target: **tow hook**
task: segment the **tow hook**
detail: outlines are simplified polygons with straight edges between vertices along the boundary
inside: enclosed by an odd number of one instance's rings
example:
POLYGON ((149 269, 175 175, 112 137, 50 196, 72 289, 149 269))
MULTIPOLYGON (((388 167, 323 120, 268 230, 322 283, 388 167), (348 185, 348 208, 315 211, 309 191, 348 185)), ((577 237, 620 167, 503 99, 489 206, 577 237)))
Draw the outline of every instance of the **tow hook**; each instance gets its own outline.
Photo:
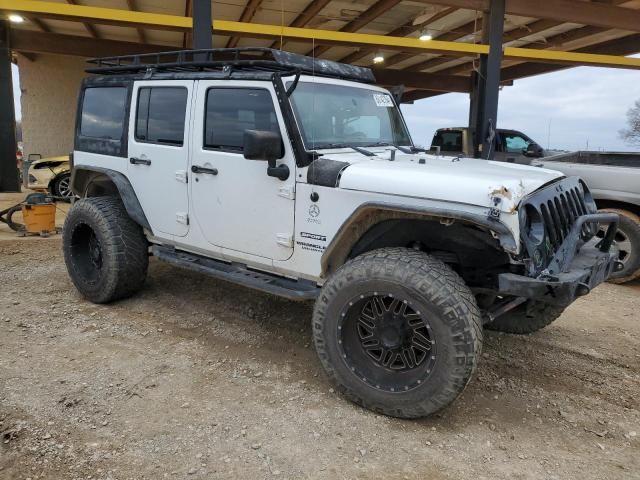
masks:
POLYGON ((577 285, 576 292, 576 296, 582 296, 587 295, 590 291, 591 290, 590 286, 584 283, 580 283, 577 285))

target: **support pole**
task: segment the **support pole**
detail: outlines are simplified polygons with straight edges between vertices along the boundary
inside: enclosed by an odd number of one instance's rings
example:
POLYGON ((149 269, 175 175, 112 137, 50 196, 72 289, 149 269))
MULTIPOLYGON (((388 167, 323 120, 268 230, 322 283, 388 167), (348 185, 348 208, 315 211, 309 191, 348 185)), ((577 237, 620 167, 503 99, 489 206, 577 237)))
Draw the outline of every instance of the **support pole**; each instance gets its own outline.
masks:
POLYGON ((193 22, 193 49, 211 49, 213 44, 212 37, 213 33, 212 26, 212 5, 211 0, 193 0, 192 14, 193 22))
POLYGON ((5 21, 0 19, 0 192, 19 192, 20 190, 16 158, 17 147, 14 103, 13 96, 11 61, 11 51, 9 43, 9 24, 5 21))
POLYGON ((503 54, 502 50, 503 40, 505 8, 505 0, 491 0, 490 9, 483 22, 483 43, 488 43, 490 48, 489 55, 481 55, 479 72, 472 74, 472 87, 470 111, 470 127, 472 132, 474 147, 474 154, 476 158, 493 159, 495 151, 493 139, 497 125, 500 79, 500 70, 503 54))

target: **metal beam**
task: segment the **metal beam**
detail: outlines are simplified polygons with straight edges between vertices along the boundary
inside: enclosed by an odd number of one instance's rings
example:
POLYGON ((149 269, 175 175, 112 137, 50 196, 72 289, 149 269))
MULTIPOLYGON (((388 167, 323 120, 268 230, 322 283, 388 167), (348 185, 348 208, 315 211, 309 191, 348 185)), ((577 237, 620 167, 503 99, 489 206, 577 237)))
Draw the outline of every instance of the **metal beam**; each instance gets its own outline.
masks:
MULTIPOLYGON (((546 50, 550 50, 566 43, 582 40, 591 36, 605 32, 607 30, 599 27, 583 26, 570 31, 552 36, 547 39, 547 43, 552 46, 546 50)), ((466 63, 436 71, 439 73, 449 75, 455 75, 466 74, 474 69, 472 63, 466 63)), ((617 54, 614 52, 608 52, 605 50, 592 51, 588 49, 576 49, 572 52, 582 53, 598 54, 606 55, 617 54)), ((547 63, 559 63, 549 59, 545 60, 541 58, 539 61, 547 63)), ((559 51, 559 53, 566 53, 573 51, 571 50, 559 51)), ((537 53, 545 50, 536 49, 537 53)), ((640 43, 637 50, 640 51, 640 43)), ((529 49, 521 49, 525 52, 529 49)), ((409 70, 413 70, 413 65, 409 70)), ((609 66, 603 64, 600 66, 609 66)), ((591 58, 598 58, 596 57, 588 57, 591 58)), ((451 59, 446 60, 451 62, 451 59)), ((611 66, 616 68, 616 65, 611 66)))
MULTIPOLYGON (((147 43, 146 35, 145 34, 144 30, 140 27, 138 27, 137 30, 138 36, 141 43, 147 43)), ((137 7, 136 0, 126 0, 128 8, 133 11, 137 11, 140 9, 138 8, 137 7)))
MULTIPOLYGON (((294 20, 289 26, 295 28, 300 28, 304 27, 322 10, 326 7, 331 0, 312 0, 294 20)), ((285 43, 283 37, 279 41, 275 41, 271 44, 271 48, 283 48, 285 43)))
POLYGON ((470 127, 472 131, 474 140, 474 156, 489 159, 494 159, 493 138, 497 125, 498 107, 504 26, 505 0, 492 0, 489 13, 485 15, 483 22, 483 41, 489 43, 490 47, 489 55, 481 55, 480 73, 474 76, 474 86, 471 97, 470 118, 470 127))
MULTIPOLYGON (((88 22, 83 22, 84 27, 91 37, 95 38, 99 38, 99 35, 93 24, 92 24, 88 22)), ((68 4, 73 5, 78 5, 77 1, 75 0, 66 0, 68 4)))
MULTIPOLYGON (((183 38, 183 48, 187 49, 191 47, 192 43, 192 30, 184 31, 183 38)), ((192 0, 185 0, 185 17, 192 17, 192 0)))
MULTIPOLYGON (((441 35, 434 36, 434 38, 440 41, 454 41, 470 34, 475 33, 476 29, 482 29, 482 21, 471 21, 449 32, 446 32, 441 35)), ((385 66, 391 66, 398 63, 415 58, 415 55, 404 53, 393 55, 393 56, 385 60, 385 66)), ((450 59, 446 60, 450 62, 450 59)))
MULTIPOLYGON (((351 21, 338 30, 342 32, 356 32, 379 17, 390 9, 399 4, 401 0, 379 0, 351 21)), ((324 45, 325 46, 319 46, 307 53, 307 55, 317 57, 327 52, 332 47, 324 45)))
POLYGON ((212 17, 212 9, 211 0, 193 0, 193 12, 192 16, 193 38, 193 45, 194 49, 211 49, 213 44, 212 17))
MULTIPOLYGON (((507 32, 503 36, 503 44, 515 41, 560 25, 556 20, 543 19, 534 21, 528 24, 517 27, 507 32)), ((450 62, 452 58, 443 57, 432 59, 415 64, 407 68, 407 70, 414 71, 420 71, 429 70, 450 62)), ((557 39, 562 38, 566 35, 568 39, 564 41, 571 41, 573 34, 573 30, 553 37, 553 43, 557 39)), ((626 2, 628 0, 586 0, 589 1, 596 1, 605 2, 609 4, 618 5, 626 2)), ((464 35, 448 38, 441 38, 444 40, 457 40, 464 35)), ((599 28, 598 33, 606 30, 599 28)), ((595 30, 595 27, 587 27, 590 28, 595 30)), ((468 24, 462 27, 466 27, 470 24, 468 24)), ((465 70, 471 70, 471 67, 467 69, 465 70)))
MULTIPOLYGON (((516 80, 542 74, 550 73, 576 67, 573 65, 568 65, 541 63, 520 63, 520 64, 509 66, 502 69, 501 74, 501 85, 512 83, 516 80)), ((575 52, 597 54, 630 55, 640 53, 640 34, 633 34, 625 37, 608 41, 595 45, 580 48, 575 52)), ((425 90, 415 90, 404 95, 402 99, 409 98, 413 101, 438 95, 444 93, 425 90)), ((446 78, 451 75, 445 75, 446 78)), ((459 78, 468 78, 460 76, 459 78)))
POLYGON ((16 160, 17 145, 16 138, 15 111, 12 80, 12 63, 10 43, 9 26, 8 22, 0 19, 0 192, 19 192, 20 190, 16 160))
MULTIPOLYGON (((511 42, 530 35, 540 32, 558 25, 557 22, 549 20, 539 20, 525 26, 523 32, 523 28, 517 28, 505 33, 503 36, 503 42, 506 43, 511 42)), ((451 57, 441 57, 428 60, 407 67, 407 70, 412 71, 422 71, 431 69, 451 61, 451 57)), ((449 40, 457 40, 465 35, 461 35, 454 38, 446 38, 449 40)), ((482 27, 482 22, 478 22, 479 26, 482 27)))
POLYGON ((163 45, 143 44, 132 42, 88 38, 86 37, 12 29, 10 42, 13 50, 19 52, 70 55, 91 58, 98 57, 171 51, 176 50, 177 47, 163 45))
MULTIPOLYGON (((579 0, 546 0, 542 1, 522 0, 506 0, 505 14, 544 19, 549 19, 561 22, 598 26, 610 29, 621 29, 636 32, 640 32, 640 10, 610 5, 598 2, 587 2, 579 0)), ((443 5, 474 10, 488 11, 491 4, 491 0, 420 0, 426 3, 443 5)))
MULTIPOLYGON (((621 38, 585 47, 575 50, 575 53, 588 54, 602 54, 622 56, 631 55, 640 53, 640 34, 633 34, 621 38)), ((504 80, 515 80, 535 75, 553 72, 572 67, 573 66, 548 63, 523 63, 503 68, 501 75, 504 80)))
POLYGON ((37 18, 31 17, 27 17, 29 21, 41 31, 44 32, 49 32, 51 31, 49 27, 43 22, 37 18))
MULTIPOLYGON (((26 30, 17 31, 13 30, 11 36, 12 49, 23 54, 38 53, 72 55, 85 57, 108 56, 175 50, 175 47, 109 40, 88 39, 84 37, 35 32, 26 30)), ((407 79, 406 73, 400 70, 384 69, 375 69, 374 73, 379 84, 389 86, 403 84, 407 87, 444 92, 469 92, 469 82, 466 77, 458 76, 447 76, 434 74, 414 73, 407 79)))
MULTIPOLYGON (((435 14, 421 24, 414 25, 412 20, 404 24, 388 33, 387 36, 407 37, 425 28, 430 24, 449 15, 458 9, 453 8, 447 8, 435 14)), ((346 56, 339 60, 340 62, 352 64, 368 55, 375 53, 375 48, 369 48, 362 48, 346 56)))
POLYGON ((407 88, 412 88, 444 92, 457 92, 466 93, 470 92, 470 81, 467 77, 455 76, 447 76, 434 74, 416 73, 408 74, 402 70, 388 69, 372 69, 378 84, 386 86, 394 86, 402 84, 407 88))
MULTIPOLYGON (((239 22, 250 22, 254 16, 261 4, 263 0, 249 0, 245 7, 240 17, 239 22)), ((228 41, 226 47, 229 48, 234 48, 238 45, 239 37, 237 36, 232 36, 228 41)))
MULTIPOLYGON (((213 30, 223 35, 240 35, 253 38, 286 38, 292 40, 322 44, 361 47, 366 46, 406 52, 448 54, 465 56, 489 53, 489 45, 437 41, 423 42, 418 39, 332 31, 304 28, 295 28, 272 25, 214 20, 213 30)), ((192 27, 192 19, 178 16, 96 7, 69 5, 44 1, 24 0, 0 0, 0 11, 11 11, 27 14, 37 14, 41 17, 119 25, 120 26, 143 26, 149 28, 165 29, 183 31, 192 27)), ((543 50, 510 48, 505 51, 505 56, 536 61, 548 61, 607 66, 618 66, 626 68, 640 68, 640 59, 609 56, 600 56, 576 55, 564 52, 556 52, 552 55, 543 50)))

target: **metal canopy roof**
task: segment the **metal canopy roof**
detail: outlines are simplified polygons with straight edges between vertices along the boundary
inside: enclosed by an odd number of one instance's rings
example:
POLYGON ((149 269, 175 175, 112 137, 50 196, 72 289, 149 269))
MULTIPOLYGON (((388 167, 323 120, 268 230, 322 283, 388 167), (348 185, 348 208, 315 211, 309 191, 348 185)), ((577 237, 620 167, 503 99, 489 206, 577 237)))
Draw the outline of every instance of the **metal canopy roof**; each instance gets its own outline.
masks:
MULTIPOLYGON (((483 12, 488 9, 489 0, 287 0, 222 0, 213 2, 214 32, 214 47, 273 47, 343 62, 372 66, 375 54, 384 55, 384 63, 374 65, 380 83, 390 85, 403 83, 407 88, 405 99, 414 100, 450 91, 469 92, 469 76, 475 67, 478 54, 488 52, 488 46, 482 43, 483 12), (434 40, 424 42, 417 39, 424 32, 428 32, 434 40)), ((503 82, 578 65, 600 65, 640 69, 640 59, 628 59, 623 56, 640 53, 640 0, 548 0, 544 1, 507 0, 501 78, 503 82)), ((0 0, 0 12, 21 14, 27 20, 21 24, 12 24, 11 42, 14 50, 28 54, 53 53, 88 56, 114 55, 190 47, 191 0, 0 0)))

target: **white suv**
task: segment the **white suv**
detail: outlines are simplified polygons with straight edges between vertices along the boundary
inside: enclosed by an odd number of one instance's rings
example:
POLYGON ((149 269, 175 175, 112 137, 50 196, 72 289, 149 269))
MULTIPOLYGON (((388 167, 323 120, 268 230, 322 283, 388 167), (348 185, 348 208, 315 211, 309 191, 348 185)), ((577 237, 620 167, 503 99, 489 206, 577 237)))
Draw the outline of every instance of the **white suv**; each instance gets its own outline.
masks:
POLYGON ((94 302, 105 303, 132 295, 144 285, 150 255, 182 267, 295 300, 316 300, 312 326, 315 345, 326 372, 349 399, 374 410, 400 418, 430 415, 455 400, 469 381, 480 357, 484 326, 509 333, 530 333, 550 324, 577 296, 586 294, 619 267, 611 247, 618 216, 598 213, 583 182, 550 170, 457 157, 433 156, 414 146, 394 96, 376 85, 371 70, 268 49, 225 49, 96 59, 80 93, 73 159, 72 189, 78 196, 64 225, 64 254, 70 277, 82 295, 94 302), (598 223, 610 225, 603 240, 594 236, 598 223))

